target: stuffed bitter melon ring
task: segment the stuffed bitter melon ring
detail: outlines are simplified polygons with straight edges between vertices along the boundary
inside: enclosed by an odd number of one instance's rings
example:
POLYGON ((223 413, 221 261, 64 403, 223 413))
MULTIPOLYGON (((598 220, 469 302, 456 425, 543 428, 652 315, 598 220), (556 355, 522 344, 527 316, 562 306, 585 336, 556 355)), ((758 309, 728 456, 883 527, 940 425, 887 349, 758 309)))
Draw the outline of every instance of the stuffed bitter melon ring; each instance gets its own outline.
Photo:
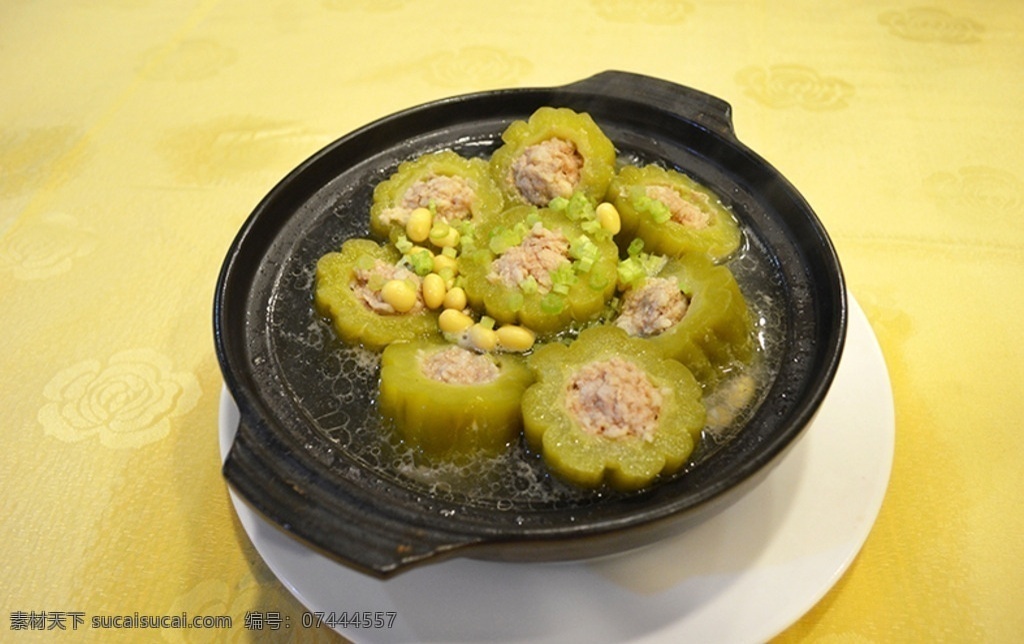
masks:
POLYGON ((715 265, 703 256, 694 255, 676 259, 664 259, 654 274, 640 277, 624 291, 620 311, 613 324, 624 329, 632 336, 642 338, 668 357, 679 361, 688 367, 705 387, 713 389, 736 365, 750 363, 755 349, 752 320, 745 300, 732 272, 725 265, 715 265))
POLYGON ((705 254, 715 262, 723 261, 736 252, 742 242, 742 234, 737 220, 714 193, 680 172, 652 165, 642 167, 628 166, 622 167, 609 186, 607 197, 618 209, 622 224, 623 239, 642 238, 649 253, 675 257, 690 253, 705 254))
POLYGON ((436 314, 425 306, 422 300, 419 275, 399 265, 400 253, 392 247, 380 245, 367 239, 351 239, 344 242, 340 251, 327 253, 319 259, 316 266, 314 300, 317 310, 331 320, 334 329, 340 338, 349 344, 361 344, 371 349, 378 350, 393 342, 439 334, 436 314), (411 293, 411 305, 396 307, 388 301, 389 289, 396 286, 407 295, 411 293))
POLYGON ((650 343, 629 336, 621 329, 610 325, 585 329, 570 346, 553 342, 535 351, 527 360, 538 381, 524 392, 522 404, 525 437, 530 448, 541 454, 549 469, 568 483, 593 488, 606 484, 623 491, 644 488, 660 476, 676 473, 688 459, 700 437, 706 415, 701 388, 687 367, 660 354, 650 343))
POLYGON ((521 426, 521 394, 534 379, 522 358, 516 355, 478 353, 437 340, 418 340, 389 345, 382 353, 379 402, 381 413, 394 421, 396 429, 404 442, 429 458, 441 458, 454 462, 465 461, 477 454, 495 454, 504 451, 510 443, 517 441, 521 426))
POLYGON ((478 158, 465 158, 449 149, 418 157, 402 163, 390 177, 375 187, 370 213, 370 230, 376 237, 393 241, 405 231, 411 213, 418 208, 429 208, 433 210, 433 221, 456 226, 459 222, 473 220, 487 213, 500 212, 504 205, 504 198, 496 183, 491 178, 488 161, 478 158))
POLYGON ((583 192, 594 204, 603 197, 615 172, 616 151, 613 144, 587 113, 579 113, 567 108, 540 107, 530 116, 528 121, 517 120, 511 123, 502 134, 503 145, 492 154, 490 162, 493 177, 511 203, 545 206, 555 197, 569 198, 574 192, 583 192))
POLYGON ((584 222, 571 220, 564 212, 548 208, 537 209, 531 206, 518 206, 510 209, 478 226, 473 235, 473 250, 460 256, 458 267, 470 305, 503 324, 520 324, 542 335, 554 334, 564 330, 573 322, 586 322, 599 315, 614 292, 618 259, 617 248, 609 233, 597 229, 590 233, 584 231, 584 222))

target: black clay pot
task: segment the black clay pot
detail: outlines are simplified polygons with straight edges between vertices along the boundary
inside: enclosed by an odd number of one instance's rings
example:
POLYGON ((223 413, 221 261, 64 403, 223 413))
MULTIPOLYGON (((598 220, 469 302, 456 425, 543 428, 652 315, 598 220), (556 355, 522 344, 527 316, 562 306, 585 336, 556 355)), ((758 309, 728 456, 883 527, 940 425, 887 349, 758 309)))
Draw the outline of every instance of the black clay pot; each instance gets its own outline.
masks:
MULTIPOLYGON (((807 427, 832 383, 845 339, 847 316, 843 274, 830 240, 812 209, 785 178, 735 137, 729 104, 692 89, 636 74, 606 72, 566 86, 491 91, 443 99, 382 118, 330 144, 284 178, 255 209, 230 247, 217 284, 214 315, 216 351, 227 386, 239 408, 241 423, 222 471, 235 490, 266 518, 317 549, 363 572, 384 578, 423 563, 459 556, 516 561, 575 559, 613 553, 641 546, 683 529, 734 500, 763 477, 807 427), (706 455, 691 468, 646 490, 630 494, 515 494, 503 499, 500 492, 465 492, 416 477, 392 464, 386 447, 373 446, 380 424, 374 402, 378 373, 375 363, 339 346, 312 308, 312 271, 317 259, 349 237, 367 235, 372 188, 406 159, 448 147, 468 156, 488 156, 500 143, 500 134, 513 119, 524 119, 544 104, 589 112, 628 161, 661 163, 686 172, 718 193, 740 219, 746 233, 745 263, 752 268, 754 289, 775 308, 761 330, 775 338, 767 357, 768 380, 759 404, 733 439, 706 455)), ((558 485, 541 477, 530 485, 558 485)))

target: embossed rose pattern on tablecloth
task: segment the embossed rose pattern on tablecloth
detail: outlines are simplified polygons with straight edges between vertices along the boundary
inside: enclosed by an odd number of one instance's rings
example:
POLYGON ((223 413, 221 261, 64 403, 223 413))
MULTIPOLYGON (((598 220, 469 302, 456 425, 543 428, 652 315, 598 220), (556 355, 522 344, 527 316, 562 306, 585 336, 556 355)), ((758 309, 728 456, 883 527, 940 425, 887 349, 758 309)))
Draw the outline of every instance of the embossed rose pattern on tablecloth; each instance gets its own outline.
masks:
POLYGON ((152 350, 134 350, 117 353, 104 362, 89 360, 78 363, 59 372, 46 384, 44 394, 48 402, 39 412, 38 418, 46 434, 65 441, 73 442, 94 438, 107 447, 140 447, 164 438, 170 433, 173 419, 191 410, 201 394, 196 379, 191 373, 174 371, 170 359, 152 350))

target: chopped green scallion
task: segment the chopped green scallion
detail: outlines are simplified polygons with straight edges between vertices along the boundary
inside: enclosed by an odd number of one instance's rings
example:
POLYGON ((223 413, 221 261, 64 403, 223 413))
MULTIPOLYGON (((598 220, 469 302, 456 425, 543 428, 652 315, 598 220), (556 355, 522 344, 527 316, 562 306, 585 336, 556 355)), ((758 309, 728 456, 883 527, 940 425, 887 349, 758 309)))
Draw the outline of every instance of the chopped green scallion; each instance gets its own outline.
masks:
POLYGON ((404 234, 400 234, 395 242, 395 246, 401 253, 406 254, 414 245, 404 234))
POLYGON ((566 289, 574 284, 577 280, 572 263, 567 262, 560 265, 554 270, 549 273, 553 285, 552 290, 561 285, 565 285, 566 289))
POLYGON ((520 288, 524 294, 534 294, 538 292, 538 284, 533 275, 528 275, 520 284, 520 288))
POLYGON ((642 278, 646 276, 641 262, 635 257, 630 257, 620 262, 617 269, 618 279, 621 284, 626 285, 632 285, 642 278))
POLYGON ((411 270, 421 277, 433 271, 434 262, 433 257, 430 252, 421 250, 405 256, 405 259, 411 270))
POLYGON ((370 290, 377 292, 381 290, 384 284, 389 280, 380 273, 374 273, 369 276, 367 285, 370 290))
POLYGON ((567 209, 569 205, 569 200, 564 197, 559 196, 551 199, 547 205, 549 209, 558 211, 562 211, 567 209))
POLYGON ((499 228, 493 232, 489 242, 489 249, 496 255, 501 255, 509 249, 520 244, 523 238, 515 229, 499 228))
POLYGON ((594 209, 589 200, 583 192, 575 192, 568 201, 567 216, 574 221, 594 219, 595 215, 594 209))

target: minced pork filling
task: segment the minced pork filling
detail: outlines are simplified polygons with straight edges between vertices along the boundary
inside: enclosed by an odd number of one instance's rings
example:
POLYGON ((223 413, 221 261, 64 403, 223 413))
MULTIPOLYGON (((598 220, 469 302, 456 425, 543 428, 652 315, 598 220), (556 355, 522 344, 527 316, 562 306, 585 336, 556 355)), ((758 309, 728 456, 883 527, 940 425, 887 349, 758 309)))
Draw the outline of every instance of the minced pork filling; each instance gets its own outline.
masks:
POLYGON ((686 314, 690 302, 680 290, 676 278, 647 278, 641 286, 629 289, 624 296, 621 314, 614 323, 625 330, 630 336, 647 337, 659 335, 681 321, 686 314))
POLYGON ((615 357, 610 359, 588 364, 579 369, 566 385, 566 403, 568 412, 587 433, 611 438, 638 437, 650 442, 654 437, 663 402, 662 392, 650 380, 644 371, 634 363, 622 358, 615 357))
POLYGON ((397 206, 385 210, 381 216, 382 223, 396 223, 404 226, 413 210, 420 207, 428 207, 433 204, 437 219, 449 224, 469 218, 476 195, 475 191, 469 181, 461 176, 433 175, 418 181, 408 188, 397 206))
MULTIPOLYGON (((672 216, 672 220, 682 225, 697 229, 703 229, 710 225, 711 216, 707 210, 694 203, 685 199, 675 190, 668 186, 652 185, 646 188, 645 194, 650 198, 661 202, 668 208, 672 216)), ((707 196, 701 193, 693 192, 690 196, 710 207, 707 196)))
MULTIPOLYGON (((372 267, 365 269, 356 269, 350 287, 357 298, 367 308, 379 314, 396 314, 396 310, 381 297, 381 286, 388 281, 394 279, 412 281, 418 293, 420 289, 421 278, 413 272, 404 267, 390 264, 377 258, 372 267)), ((423 309, 422 297, 418 296, 415 304, 409 313, 417 313, 423 309)))
POLYGON ((493 381, 500 375, 498 366, 484 354, 479 354, 456 345, 441 350, 425 354, 421 353, 420 366, 423 373, 429 379, 449 384, 483 384, 493 381))
POLYGON ((488 279, 493 283, 499 283, 511 288, 521 284, 529 277, 533 277, 537 284, 539 293, 548 293, 552 286, 551 272, 568 261, 570 246, 568 239, 560 230, 548 230, 539 222, 533 225, 529 232, 518 245, 510 248, 492 263, 488 279))
POLYGON ((580 182, 584 160, 572 142, 559 138, 552 138, 525 148, 522 154, 512 163, 509 179, 526 201, 536 206, 544 206, 557 197, 570 197, 580 182))

